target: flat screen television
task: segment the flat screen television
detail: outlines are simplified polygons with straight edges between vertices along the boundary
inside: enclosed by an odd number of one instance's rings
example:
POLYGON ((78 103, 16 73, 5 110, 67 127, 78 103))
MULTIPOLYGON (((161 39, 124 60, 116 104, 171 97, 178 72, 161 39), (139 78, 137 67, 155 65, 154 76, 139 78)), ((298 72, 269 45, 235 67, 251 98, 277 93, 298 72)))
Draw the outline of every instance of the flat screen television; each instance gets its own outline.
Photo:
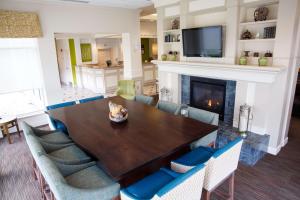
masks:
POLYGON ((183 46, 183 52, 184 56, 189 57, 222 57, 223 52, 222 51, 223 42, 222 39, 222 26, 211 26, 209 27, 202 27, 198 28, 184 29, 182 30, 183 46))

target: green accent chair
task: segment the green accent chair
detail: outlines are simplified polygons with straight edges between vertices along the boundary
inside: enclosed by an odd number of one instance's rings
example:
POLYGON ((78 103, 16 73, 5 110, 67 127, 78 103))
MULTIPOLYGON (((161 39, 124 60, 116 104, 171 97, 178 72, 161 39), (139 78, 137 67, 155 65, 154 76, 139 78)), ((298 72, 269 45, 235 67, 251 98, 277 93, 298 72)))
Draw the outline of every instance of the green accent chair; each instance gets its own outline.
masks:
POLYGON ((181 109, 181 105, 176 104, 171 102, 163 101, 160 100, 160 102, 159 100, 156 106, 156 108, 165 112, 166 112, 177 115, 179 114, 181 109))
POLYGON ((33 156, 35 159, 37 156, 37 152, 39 152, 43 154, 47 154, 52 158, 59 162, 67 164, 79 164, 88 162, 92 161, 91 157, 90 157, 78 147, 73 143, 61 144, 56 144, 48 143, 44 141, 40 141, 40 139, 35 135, 34 130, 40 130, 35 128, 34 128, 24 122, 23 125, 24 134, 26 139, 26 141, 33 156))
MULTIPOLYGON (((202 122, 205 123, 217 126, 219 121, 219 115, 215 113, 192 107, 189 107, 187 108, 188 112, 188 117, 202 122)), ((198 140, 191 144, 191 148, 194 149, 200 146, 215 146, 215 142, 217 137, 217 131, 215 131, 211 133, 198 140)))
POLYGON ((37 160, 37 165, 39 168, 52 193, 54 194, 55 199, 60 200, 73 200, 94 199, 98 199, 109 200, 114 198, 118 196, 120 191, 120 185, 114 181, 98 167, 97 168, 96 162, 91 162, 79 165, 68 165, 57 162, 46 155, 40 155, 37 160))
POLYGON ((119 83, 118 84, 117 95, 129 100, 134 100, 135 96, 135 81, 133 80, 121 80, 117 82, 119 83))
POLYGON ((136 95, 134 99, 135 101, 140 102, 145 104, 150 105, 152 104, 154 99, 152 98, 154 97, 142 95, 136 95))

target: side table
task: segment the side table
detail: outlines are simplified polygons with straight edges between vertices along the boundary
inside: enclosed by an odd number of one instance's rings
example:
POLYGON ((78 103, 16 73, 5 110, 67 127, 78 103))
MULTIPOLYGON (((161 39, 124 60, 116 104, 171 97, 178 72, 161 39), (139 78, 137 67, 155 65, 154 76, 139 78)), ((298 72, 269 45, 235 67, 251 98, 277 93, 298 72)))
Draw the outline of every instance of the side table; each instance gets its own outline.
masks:
POLYGON ((8 141, 10 145, 12 142, 9 131, 10 128, 15 127, 16 127, 18 135, 19 135, 20 138, 21 136, 17 120, 18 119, 14 116, 3 116, 5 117, 0 117, 0 128, 3 134, 3 135, 7 135, 8 141))

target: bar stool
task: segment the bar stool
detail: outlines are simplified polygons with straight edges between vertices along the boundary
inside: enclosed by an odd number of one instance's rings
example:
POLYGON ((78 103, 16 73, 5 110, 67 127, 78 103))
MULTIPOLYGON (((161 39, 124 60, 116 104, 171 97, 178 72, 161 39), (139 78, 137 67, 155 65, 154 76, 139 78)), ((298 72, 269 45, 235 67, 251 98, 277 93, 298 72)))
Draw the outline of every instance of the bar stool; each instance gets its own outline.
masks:
POLYGON ((18 119, 14 116, 3 116, 5 117, 0 117, 0 128, 4 135, 7 135, 9 144, 13 143, 12 142, 11 138, 10 137, 9 129, 13 127, 16 127, 18 135, 19 135, 20 138, 21 136, 17 120, 18 119))

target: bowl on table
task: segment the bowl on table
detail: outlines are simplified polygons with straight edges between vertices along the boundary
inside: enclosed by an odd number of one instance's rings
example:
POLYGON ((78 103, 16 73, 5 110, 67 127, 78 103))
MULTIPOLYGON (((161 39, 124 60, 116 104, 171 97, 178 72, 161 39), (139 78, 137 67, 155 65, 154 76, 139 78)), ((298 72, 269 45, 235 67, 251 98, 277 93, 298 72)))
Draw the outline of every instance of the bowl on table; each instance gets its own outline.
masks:
POLYGON ((114 122, 119 123, 126 121, 128 117, 128 113, 126 112, 123 116, 123 114, 116 116, 118 117, 113 116, 111 112, 109 112, 109 116, 110 120, 114 122))

